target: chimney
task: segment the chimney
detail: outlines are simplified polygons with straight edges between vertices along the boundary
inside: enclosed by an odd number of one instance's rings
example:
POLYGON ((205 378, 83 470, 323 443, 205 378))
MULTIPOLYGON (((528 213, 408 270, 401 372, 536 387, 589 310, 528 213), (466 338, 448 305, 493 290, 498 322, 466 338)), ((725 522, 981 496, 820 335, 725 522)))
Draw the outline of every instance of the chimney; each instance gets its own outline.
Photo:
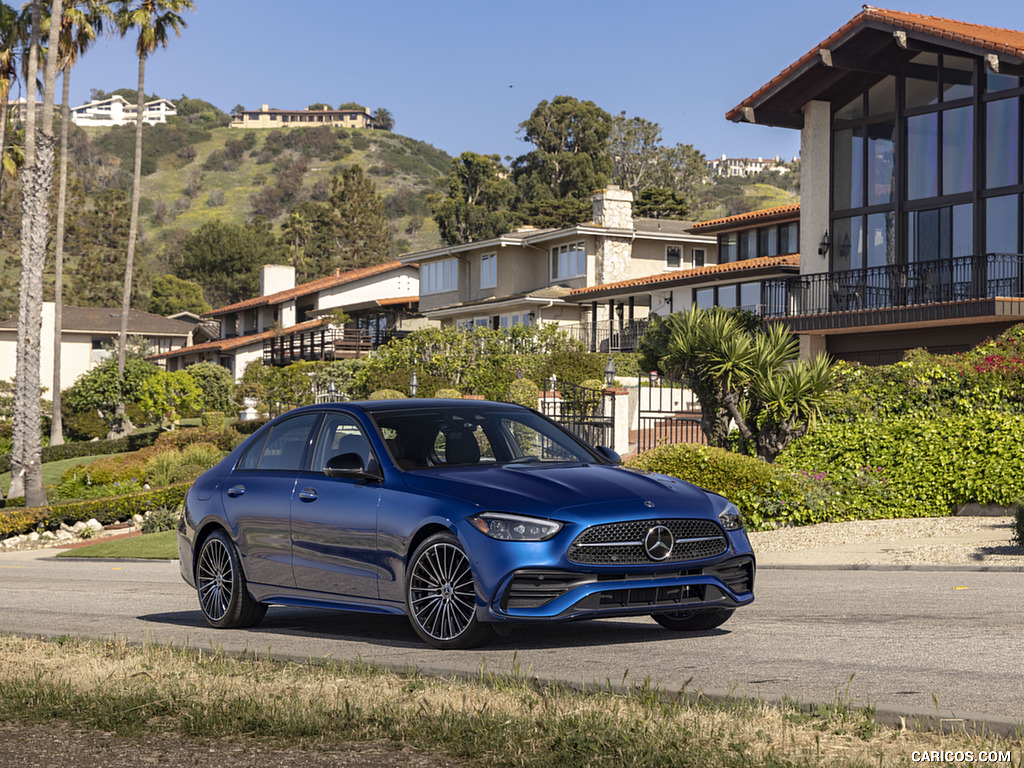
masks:
POLYGON ((621 189, 616 185, 610 185, 592 196, 592 213, 594 225, 620 229, 633 229, 632 206, 633 196, 630 191, 621 189))
POLYGON ((291 289, 295 287, 295 270, 293 266, 287 265, 275 265, 271 264, 262 266, 260 270, 260 296, 265 296, 291 289))
POLYGON ((261 111, 265 112, 269 111, 269 104, 263 102, 261 111))

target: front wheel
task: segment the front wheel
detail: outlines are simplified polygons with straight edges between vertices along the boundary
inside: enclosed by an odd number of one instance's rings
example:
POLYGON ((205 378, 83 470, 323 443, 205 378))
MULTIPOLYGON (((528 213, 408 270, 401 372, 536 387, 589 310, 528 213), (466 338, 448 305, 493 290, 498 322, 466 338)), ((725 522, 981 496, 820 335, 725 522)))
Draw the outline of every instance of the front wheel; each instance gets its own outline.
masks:
POLYGON ((442 532, 429 537, 417 547, 409 562, 406 581, 406 601, 408 614, 414 630, 427 644, 440 649, 466 649, 481 645, 493 639, 494 631, 490 625, 480 622, 476 615, 476 590, 469 560, 458 539, 450 533, 442 532))
POLYGON ((716 609, 705 611, 690 611, 674 613, 655 614, 651 617, 665 628, 676 631, 700 631, 714 629, 725 623, 734 614, 734 609, 716 609))
POLYGON ((198 555, 196 571, 196 585, 201 609, 205 619, 212 626, 218 628, 243 628, 258 624, 266 613, 267 605, 254 600, 248 591, 237 553, 226 532, 218 529, 204 541, 198 555))

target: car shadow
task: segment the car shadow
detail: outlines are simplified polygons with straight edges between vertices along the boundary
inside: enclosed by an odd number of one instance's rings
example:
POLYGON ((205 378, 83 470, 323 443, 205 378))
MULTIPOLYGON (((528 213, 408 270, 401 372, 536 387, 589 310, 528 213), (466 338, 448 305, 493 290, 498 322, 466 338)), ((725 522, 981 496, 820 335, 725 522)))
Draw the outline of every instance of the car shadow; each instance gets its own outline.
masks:
MULTIPOLYGON (((138 617, 140 621, 184 627, 206 628, 219 632, 242 632, 257 636, 285 636, 341 642, 359 642, 387 648, 426 648, 425 644, 413 631, 406 616, 399 616, 276 606, 271 606, 262 622, 254 627, 241 630, 215 630, 206 623, 199 610, 148 614, 138 617)), ((606 619, 546 624, 532 624, 498 625, 500 634, 480 650, 538 650, 571 647, 593 647, 663 642, 673 640, 729 635, 729 631, 721 628, 696 632, 679 632, 665 629, 650 619, 606 619)))

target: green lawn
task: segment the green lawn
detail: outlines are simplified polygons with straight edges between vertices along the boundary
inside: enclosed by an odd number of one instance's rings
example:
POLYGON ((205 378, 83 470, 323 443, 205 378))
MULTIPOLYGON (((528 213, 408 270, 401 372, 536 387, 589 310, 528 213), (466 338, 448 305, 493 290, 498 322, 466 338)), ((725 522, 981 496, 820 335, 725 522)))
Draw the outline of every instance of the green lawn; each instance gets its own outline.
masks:
POLYGON ((90 545, 60 552, 56 557, 79 558, 150 559, 170 560, 178 558, 176 531, 164 531, 151 534, 98 542, 90 545))
MULTIPOLYGON (((89 464, 97 460, 126 454, 105 454, 101 455, 85 456, 44 463, 42 467, 43 480, 44 486, 51 486, 59 484, 64 471, 73 466, 78 465, 89 464)), ((10 482, 10 472, 0 473, 0 485, 6 495, 10 482)))

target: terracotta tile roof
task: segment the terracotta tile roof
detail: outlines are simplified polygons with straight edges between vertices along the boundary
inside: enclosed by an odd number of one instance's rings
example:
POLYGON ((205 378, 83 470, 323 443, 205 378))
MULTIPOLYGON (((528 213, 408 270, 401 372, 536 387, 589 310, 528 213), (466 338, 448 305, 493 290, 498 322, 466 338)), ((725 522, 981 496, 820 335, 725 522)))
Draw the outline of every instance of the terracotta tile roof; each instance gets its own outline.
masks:
POLYGON ((204 317, 216 316, 258 307, 274 304, 314 293, 361 279, 381 274, 407 266, 396 260, 321 278, 269 295, 256 297, 212 310, 203 314, 204 317))
POLYGON ((291 334, 314 329, 325 323, 327 319, 319 318, 292 326, 279 331, 272 330, 259 333, 212 341, 185 347, 153 355, 146 358, 148 360, 164 359, 209 351, 225 352, 255 343, 260 343, 277 334, 291 334))
POLYGON ((994 53, 1001 53, 1017 58, 1024 58, 1024 32, 899 11, 886 10, 865 5, 860 13, 827 38, 726 114, 727 119, 735 121, 740 118, 743 108, 753 106, 760 98, 773 90, 816 58, 820 49, 829 49, 859 26, 871 23, 886 25, 895 30, 921 33, 954 42, 964 44, 994 53))
POLYGON ((625 289, 659 285, 663 283, 690 281, 705 277, 726 275, 776 267, 799 266, 800 258, 799 253, 780 256, 759 258, 713 265, 685 270, 679 270, 617 282, 575 289, 570 294, 571 298, 592 294, 617 291, 625 289))
POLYGON ((791 216, 797 218, 800 212, 800 203, 786 205, 757 210, 694 224, 693 231, 737 225, 768 219, 782 218, 791 216))

